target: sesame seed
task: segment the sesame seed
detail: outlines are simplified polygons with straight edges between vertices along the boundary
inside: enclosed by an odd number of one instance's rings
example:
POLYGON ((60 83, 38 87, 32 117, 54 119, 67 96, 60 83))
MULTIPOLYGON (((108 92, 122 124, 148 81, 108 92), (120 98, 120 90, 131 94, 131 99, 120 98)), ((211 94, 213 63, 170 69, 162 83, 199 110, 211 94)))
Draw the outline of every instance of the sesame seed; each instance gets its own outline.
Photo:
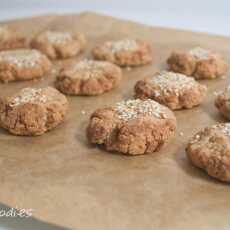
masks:
POLYGON ((155 117, 161 119, 166 118, 166 114, 164 110, 164 107, 162 106, 158 103, 150 99, 143 101, 139 99, 135 99, 137 100, 131 100, 119 102, 115 105, 115 113, 118 118, 125 121, 136 118, 140 115, 146 115, 155 117))
POLYGON ((84 116, 86 113, 83 109, 81 112, 84 116))
POLYGON ((173 93, 179 96, 181 90, 190 88, 195 86, 197 83, 193 78, 185 76, 185 75, 177 73, 165 71, 163 71, 159 73, 151 78, 151 83, 158 86, 159 88, 159 90, 155 89, 154 93, 156 97, 161 95, 163 94, 165 95, 173 93))
POLYGON ((106 44, 106 48, 108 48, 110 52, 114 53, 122 51, 134 51, 138 50, 138 47, 139 49, 137 42, 135 40, 123 39, 125 40, 121 40, 113 42, 107 42, 106 44))
POLYGON ((220 129, 221 132, 228 136, 230 136, 230 123, 224 123, 226 124, 221 124, 213 125, 213 128, 218 129, 220 129))
POLYGON ((182 132, 179 133, 180 136, 184 136, 184 133, 182 132))
POLYGON ((202 137, 198 134, 197 134, 190 140, 190 144, 192 144, 197 143, 200 139, 202 137))
POLYGON ((223 90, 218 92, 214 92, 215 97, 216 96, 220 96, 224 98, 223 99, 227 101, 228 100, 230 95, 229 96, 230 92, 230 86, 227 87, 223 90))
POLYGON ((201 60, 206 59, 208 59, 210 56, 210 51, 199 47, 197 47, 192 49, 189 51, 189 55, 190 54, 201 60))
POLYGON ((0 62, 5 62, 11 65, 14 65, 19 68, 31 68, 35 66, 40 62, 42 54, 38 51, 34 50, 18 49, 19 50, 4 51, 0 52, 0 62))
POLYGON ((46 37, 50 43, 55 44, 62 44, 73 40, 72 35, 70 34, 71 33, 63 32, 47 31, 45 34, 46 37))
POLYGON ((223 92, 218 91, 220 92, 214 91, 213 95, 214 93, 214 96, 217 96, 221 94, 223 92))
POLYGON ((37 89, 31 88, 26 88, 22 89, 18 96, 14 97, 11 103, 10 102, 10 106, 16 106, 31 102, 43 103, 47 102, 47 98, 48 99, 43 93, 43 90, 41 88, 37 89))
POLYGON ((220 77, 222 80, 226 79, 226 76, 224 75, 220 77))

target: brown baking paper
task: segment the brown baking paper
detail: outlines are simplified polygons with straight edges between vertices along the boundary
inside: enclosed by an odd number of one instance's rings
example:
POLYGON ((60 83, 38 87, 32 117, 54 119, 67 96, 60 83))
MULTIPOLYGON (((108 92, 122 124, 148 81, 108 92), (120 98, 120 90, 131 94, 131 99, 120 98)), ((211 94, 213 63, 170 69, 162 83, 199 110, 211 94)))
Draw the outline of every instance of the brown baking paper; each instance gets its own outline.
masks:
MULTIPOLYGON (((66 122, 50 132, 38 137, 22 137, 14 136, 1 129, 0 134, 0 202, 13 207, 33 209, 33 216, 48 222, 74 229, 90 230, 94 229, 103 230, 148 230, 152 229, 177 230, 192 230, 196 229, 205 230, 228 229, 230 225, 230 186, 208 177, 203 171, 191 166, 186 157, 184 149, 189 138, 198 130, 208 125, 225 120, 219 115, 213 104, 214 91, 218 91, 230 83, 230 75, 225 79, 202 81, 209 89, 205 102, 200 106, 190 110, 184 110, 175 112, 178 122, 177 134, 173 140, 158 153, 134 157, 130 157, 119 154, 109 153, 100 148, 89 144, 85 136, 85 131, 91 113, 97 108, 112 105, 117 101, 133 98, 133 87, 136 81, 152 74, 157 70, 166 68, 165 61, 172 50, 183 50, 198 46, 215 50, 221 53, 230 63, 230 38, 168 29, 154 28, 91 13, 86 13, 79 15, 42 17, 38 19, 31 19, 10 23, 29 35, 34 34, 45 28, 85 32, 89 42, 87 51, 75 60, 90 57, 89 50, 96 44, 109 39, 128 38, 140 38, 148 41, 152 46, 154 60, 153 64, 141 67, 123 70, 124 76, 120 87, 110 92, 100 96, 90 97, 69 96, 70 108, 66 122), (178 134, 183 131, 183 135, 178 134)), ((37 81, 18 82, 0 85, 0 96, 8 95, 26 86, 39 87, 53 84, 55 72, 41 80, 37 81)), ((55 65, 59 67, 64 64, 59 61, 55 65)), ((74 60, 66 60, 65 63, 74 60)))

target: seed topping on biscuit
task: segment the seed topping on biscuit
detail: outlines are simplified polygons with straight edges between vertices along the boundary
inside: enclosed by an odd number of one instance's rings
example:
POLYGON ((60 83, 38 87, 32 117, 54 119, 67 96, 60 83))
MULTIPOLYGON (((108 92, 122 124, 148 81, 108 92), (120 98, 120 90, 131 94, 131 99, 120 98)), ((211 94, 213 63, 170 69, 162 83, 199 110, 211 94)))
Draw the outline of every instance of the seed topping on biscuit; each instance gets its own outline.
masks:
POLYGON ((146 115, 153 116, 160 119, 165 118, 166 118, 166 114, 164 110, 164 107, 162 106, 158 103, 150 99, 143 101, 139 99, 135 99, 137 100, 130 100, 126 101, 118 102, 115 107, 115 113, 118 118, 125 121, 136 118, 140 115, 146 115))
POLYGON ((229 136, 230 138, 230 123, 224 123, 226 124, 222 124, 214 125, 213 128, 218 129, 227 136, 229 136))
POLYGON ((47 102, 47 98, 48 99, 43 93, 43 90, 40 88, 37 89, 33 88, 23 88, 19 95, 14 98, 10 104, 10 106, 16 106, 24 104, 31 102, 43 103, 47 102))
POLYGON ((189 55, 190 54, 201 60, 208 59, 210 56, 210 51, 199 47, 197 47, 192 49, 189 51, 189 55))
POLYGON ((230 86, 227 87, 223 90, 219 91, 215 91, 214 94, 216 97, 221 97, 226 100, 229 98, 230 88, 230 86))
POLYGON ((83 79, 86 79, 98 77, 102 72, 103 68, 105 68, 108 64, 108 63, 101 61, 97 61, 85 59, 86 60, 81 61, 72 67, 71 72, 76 73, 76 72, 80 72, 83 74, 77 76, 83 79))
MULTIPOLYGON (((222 133, 226 136, 230 138, 230 123, 224 123, 220 124, 212 125, 209 129, 217 130, 218 131, 222 133)), ((190 142, 190 144, 194 144, 200 141, 202 136, 204 135, 204 131, 203 133, 197 134, 194 136, 190 142)), ((213 147, 215 143, 216 142, 211 142, 212 144, 212 149, 213 147)))
POLYGON ((123 40, 111 42, 107 42, 106 44, 106 48, 107 48, 113 53, 119 52, 122 51, 134 51, 138 49, 138 45, 136 41, 135 40, 125 39, 123 40))
POLYGON ((102 61, 97 61, 85 59, 86 60, 81 61, 75 65, 74 69, 77 71, 79 70, 80 71, 84 70, 85 71, 91 71, 91 70, 105 67, 108 64, 102 61))
POLYGON ((185 76, 185 75, 177 73, 171 72, 163 71, 159 73, 151 78, 151 82, 159 87, 159 91, 157 90, 155 90, 155 96, 158 96, 162 94, 168 94, 173 92, 177 95, 179 95, 180 90, 186 88, 186 89, 192 87, 197 83, 193 78, 185 76))
POLYGON ((18 49, 20 50, 4 51, 0 52, 0 61, 3 61, 8 63, 12 65, 16 65, 19 68, 30 68, 36 66, 39 62, 41 58, 42 54, 39 52, 35 50, 18 49))
POLYGON ((197 134, 190 140, 190 144, 192 144, 197 143, 200 139, 202 137, 198 134, 197 134))
POLYGON ((51 42, 53 44, 62 44, 68 42, 72 40, 72 35, 70 33, 66 32, 47 31, 46 34, 46 36, 49 42, 51 42))

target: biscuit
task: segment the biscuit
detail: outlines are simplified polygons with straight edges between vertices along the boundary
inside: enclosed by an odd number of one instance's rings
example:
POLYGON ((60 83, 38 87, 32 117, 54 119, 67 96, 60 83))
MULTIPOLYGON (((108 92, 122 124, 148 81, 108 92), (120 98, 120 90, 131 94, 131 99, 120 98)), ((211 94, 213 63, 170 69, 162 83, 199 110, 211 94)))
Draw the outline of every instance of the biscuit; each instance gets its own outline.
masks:
POLYGON ((138 155, 156 152, 160 150, 163 145, 174 135, 176 127, 176 119, 172 111, 156 102, 150 99, 144 101, 137 99, 133 100, 123 101, 118 103, 113 107, 104 108, 96 110, 91 116, 87 131, 87 136, 90 143, 97 144, 104 146, 107 151, 116 151, 124 154, 133 155, 138 155))
POLYGON ((230 120, 230 86, 229 86, 222 91, 217 93, 215 100, 215 105, 219 111, 223 116, 229 120, 230 120))
POLYGON ((48 56, 49 58, 54 59, 61 59, 68 58, 76 56, 83 51, 86 45, 86 40, 84 35, 80 33, 76 33, 51 31, 45 31, 40 34, 31 41, 31 47, 39 50, 48 56))
POLYGON ((83 60, 78 63, 71 66, 61 71, 57 78, 55 84, 57 89, 66 94, 77 95, 99 95, 105 92, 109 91, 117 86, 120 82, 122 75, 121 68, 109 62, 88 60, 83 60))
POLYGON ((24 36, 20 35, 14 31, 9 29, 8 27, 4 26, 0 26, 0 51, 5 50, 13 49, 22 48, 26 47, 26 42, 27 44, 26 38, 24 36))
POLYGON ((206 50, 202 48, 197 47, 187 52, 173 52, 171 55, 167 60, 168 65, 170 70, 176 72, 192 76, 197 79, 212 79, 220 77, 224 75, 228 71, 229 67, 229 66, 223 59, 220 55, 209 50, 206 50))
POLYGON ((145 99, 149 98, 154 100, 169 107, 169 108, 174 110, 179 109, 189 109, 200 104, 203 101, 206 94, 207 88, 206 86, 200 84, 192 78, 186 76, 182 74, 164 71, 157 73, 152 77, 141 80, 137 82, 134 88, 136 98, 145 99))
POLYGON ((11 81, 26 80, 37 78, 44 76, 51 68, 51 63, 47 57, 43 54, 36 50, 24 49, 16 49, 18 50, 1 51, 0 54, 0 81, 6 83, 11 81))
POLYGON ((213 125, 204 129, 199 132, 190 140, 186 149, 187 155, 188 157, 194 165, 204 170, 211 176, 225 182, 230 182, 230 123, 225 123, 221 124, 213 125))
POLYGON ((67 111, 68 106, 68 102, 65 96, 55 89, 51 87, 41 88, 37 89, 33 88, 25 88, 13 96, 7 98, 1 99, 0 104, 0 123, 1 127, 7 130, 11 133, 15 135, 19 135, 34 136, 41 135, 46 132, 54 128, 58 125, 63 122, 67 111))
POLYGON ((124 39, 125 40, 113 41, 109 41, 104 43, 104 44, 96 46, 92 51, 92 54, 95 59, 101 60, 105 60, 116 64, 122 66, 135 66, 147 64, 151 62, 152 60, 152 55, 150 45, 143 41, 138 40, 134 40, 124 39))

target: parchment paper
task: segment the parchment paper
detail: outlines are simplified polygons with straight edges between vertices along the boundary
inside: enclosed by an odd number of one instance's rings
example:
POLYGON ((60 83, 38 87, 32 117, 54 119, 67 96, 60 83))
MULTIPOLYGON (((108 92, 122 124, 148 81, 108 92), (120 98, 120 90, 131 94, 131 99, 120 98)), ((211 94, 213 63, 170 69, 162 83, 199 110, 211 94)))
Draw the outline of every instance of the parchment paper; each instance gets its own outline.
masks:
MULTIPOLYGON (((142 25, 92 13, 86 13, 79 15, 57 16, 47 16, 10 23, 17 27, 30 36, 46 28, 71 31, 76 30, 86 33, 89 43, 87 52, 74 60, 90 57, 89 51, 96 43, 111 39, 123 38, 127 37, 145 39, 152 44, 154 60, 153 64, 129 70, 125 69, 121 87, 101 96, 91 97, 68 97, 70 104, 70 109, 66 122, 54 130, 39 137, 21 137, 13 136, 1 129, 0 134, 0 202, 15 207, 33 209, 33 216, 43 220, 73 229, 90 230, 148 230, 153 229, 176 230, 207 230, 230 229, 230 189, 229 185, 214 180, 198 169, 194 167, 187 161, 184 149, 189 138, 199 129, 216 122, 225 121, 218 113, 213 104, 214 92, 221 89, 230 83, 229 73, 226 79, 221 79, 201 82, 208 86, 209 92, 203 105, 190 110, 177 111, 178 128, 176 137, 164 148, 159 153, 134 157, 130 157, 118 154, 108 153, 97 147, 89 145, 85 136, 85 131, 90 115, 96 108, 111 105, 120 100, 132 98, 134 85, 137 80, 151 75, 157 70, 166 68, 165 61, 167 57, 173 49, 183 50, 198 46, 210 48, 219 52, 230 62, 230 38, 175 30, 149 27, 142 25), (184 135, 180 136, 181 131, 184 135)), ((44 86, 53 83, 55 73, 37 81, 32 81, 4 84, 0 84, 0 96, 8 95, 26 86, 44 86)), ((64 63, 56 62, 58 68, 64 63)), ((65 63, 73 60, 66 60, 65 63)))

